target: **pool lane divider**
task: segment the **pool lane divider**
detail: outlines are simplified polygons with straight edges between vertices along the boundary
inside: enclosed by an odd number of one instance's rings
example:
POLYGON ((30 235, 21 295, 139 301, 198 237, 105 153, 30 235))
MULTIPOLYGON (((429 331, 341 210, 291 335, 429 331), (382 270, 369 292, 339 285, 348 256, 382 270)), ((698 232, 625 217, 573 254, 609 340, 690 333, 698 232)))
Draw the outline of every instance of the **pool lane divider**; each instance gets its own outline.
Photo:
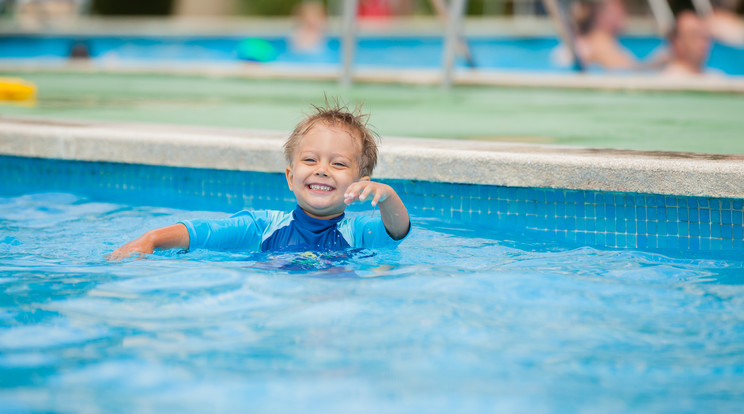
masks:
MULTIPOLYGON (((373 178, 388 180, 396 186, 415 214, 429 214, 457 220, 542 231, 571 242, 609 247, 744 250, 744 156, 589 149, 576 147, 415 138, 385 137, 380 148, 380 159, 373 178)), ((187 168, 239 172, 272 173, 280 178, 275 186, 281 186, 286 165, 281 150, 287 132, 84 121, 56 121, 45 119, 0 117, 0 157, 5 156, 7 166, 0 165, 0 172, 21 181, 25 180, 6 156, 79 162, 187 168)), ((232 200, 238 203, 247 196, 233 193, 232 200)), ((219 182, 219 177, 209 177, 210 183, 219 182)))

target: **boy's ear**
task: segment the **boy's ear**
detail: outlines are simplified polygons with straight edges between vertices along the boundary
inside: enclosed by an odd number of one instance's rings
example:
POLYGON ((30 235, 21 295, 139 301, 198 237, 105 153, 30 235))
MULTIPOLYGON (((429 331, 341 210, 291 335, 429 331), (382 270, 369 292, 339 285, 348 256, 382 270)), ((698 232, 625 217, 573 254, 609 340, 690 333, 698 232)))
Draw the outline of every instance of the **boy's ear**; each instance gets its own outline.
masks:
POLYGON ((293 191, 292 184, 293 173, 291 164, 286 167, 285 173, 287 181, 289 188, 290 191, 293 191))

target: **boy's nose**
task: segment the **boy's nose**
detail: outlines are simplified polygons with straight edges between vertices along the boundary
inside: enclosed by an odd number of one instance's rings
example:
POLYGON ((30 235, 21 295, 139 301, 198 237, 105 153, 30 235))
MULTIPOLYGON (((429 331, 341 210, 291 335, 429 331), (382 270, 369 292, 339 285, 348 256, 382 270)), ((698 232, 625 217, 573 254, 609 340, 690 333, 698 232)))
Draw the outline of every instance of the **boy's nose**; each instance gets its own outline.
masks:
POLYGON ((327 174, 325 168, 321 167, 320 167, 315 171, 315 175, 323 176, 327 176, 327 174))

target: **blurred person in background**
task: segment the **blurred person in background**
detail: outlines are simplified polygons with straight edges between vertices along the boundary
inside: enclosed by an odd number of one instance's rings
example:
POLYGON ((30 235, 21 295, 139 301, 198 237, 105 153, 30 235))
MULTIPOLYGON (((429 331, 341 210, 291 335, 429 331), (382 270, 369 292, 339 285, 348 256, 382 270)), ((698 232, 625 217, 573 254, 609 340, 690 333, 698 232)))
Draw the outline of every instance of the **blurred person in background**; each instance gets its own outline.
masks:
POLYGON ((301 53, 317 53, 322 51, 325 46, 325 40, 327 20, 326 11, 322 1, 303 1, 295 9, 295 15, 297 27, 292 34, 290 43, 293 51, 301 53))
POLYGON ((393 8, 390 0, 359 0, 358 11, 358 16, 362 18, 385 18, 393 16, 393 8))
POLYGON ((724 43, 734 46, 744 46, 744 22, 741 16, 737 15, 736 11, 740 4, 741 0, 712 0, 713 11, 706 19, 707 26, 712 37, 724 43))
POLYGON ((618 36, 624 30, 627 18, 627 13, 624 0, 601 0, 597 1, 578 1, 573 4, 572 11, 576 27, 576 49, 579 59, 587 66, 595 65, 610 70, 628 70, 638 68, 638 63, 635 57, 619 43, 618 36))
POLYGON ((679 13, 668 39, 670 51, 670 60, 663 72, 664 75, 680 77, 701 75, 705 74, 705 65, 710 49, 710 36, 706 23, 693 11, 687 10, 679 13))

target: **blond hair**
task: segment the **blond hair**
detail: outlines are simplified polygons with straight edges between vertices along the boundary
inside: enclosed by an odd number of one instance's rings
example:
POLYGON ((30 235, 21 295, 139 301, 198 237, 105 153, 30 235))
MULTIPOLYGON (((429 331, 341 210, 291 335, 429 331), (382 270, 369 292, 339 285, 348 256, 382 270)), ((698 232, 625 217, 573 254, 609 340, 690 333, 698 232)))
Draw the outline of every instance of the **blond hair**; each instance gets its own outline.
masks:
POLYGON ((339 127, 348 131, 354 138, 358 137, 361 148, 359 163, 359 177, 371 176, 377 162, 377 141, 379 137, 368 125, 369 114, 362 113, 360 104, 356 106, 353 110, 349 110, 348 106, 336 100, 329 101, 326 97, 325 106, 311 105, 314 112, 298 123, 288 138, 283 147, 286 160, 291 165, 301 139, 305 136, 310 129, 319 124, 324 124, 331 127, 339 127))

